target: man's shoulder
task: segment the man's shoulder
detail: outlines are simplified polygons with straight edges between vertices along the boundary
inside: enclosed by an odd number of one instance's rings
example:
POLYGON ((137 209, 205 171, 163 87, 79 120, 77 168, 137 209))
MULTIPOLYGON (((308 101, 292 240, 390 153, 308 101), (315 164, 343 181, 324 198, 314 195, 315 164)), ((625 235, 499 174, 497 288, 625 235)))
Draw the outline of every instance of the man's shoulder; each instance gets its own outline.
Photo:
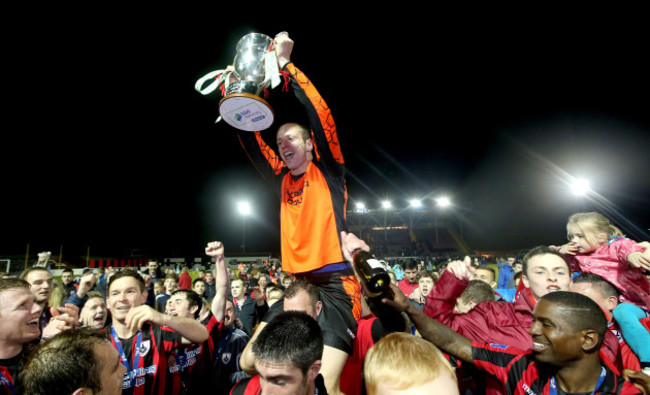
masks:
POLYGON ((257 394, 261 391, 260 378, 256 374, 256 376, 245 378, 239 381, 231 390, 230 395, 248 395, 257 394))
POLYGON ((250 336, 244 331, 238 328, 235 328, 231 336, 231 339, 236 340, 246 340, 246 341, 250 340, 250 336))
POLYGON ((417 283, 412 283, 408 281, 408 279, 404 277, 403 279, 398 281, 398 285, 410 286, 415 284, 417 283))

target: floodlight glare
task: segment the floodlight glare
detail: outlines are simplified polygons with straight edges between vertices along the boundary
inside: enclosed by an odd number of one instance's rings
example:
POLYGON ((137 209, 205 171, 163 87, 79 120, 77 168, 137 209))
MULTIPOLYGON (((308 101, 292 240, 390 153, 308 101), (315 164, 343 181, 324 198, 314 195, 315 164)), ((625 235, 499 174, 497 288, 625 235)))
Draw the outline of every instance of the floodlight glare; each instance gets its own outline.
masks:
POLYGON ((251 212, 251 208, 249 203, 244 201, 243 202, 239 202, 237 207, 240 214, 246 216, 250 214, 251 212))
POLYGON ((572 186, 572 190, 574 194, 579 196, 583 196, 590 192, 590 188, 589 181, 584 179, 577 179, 573 182, 572 186))
POLYGON ((384 209, 388 209, 392 207, 392 205, 390 201, 384 201, 382 202, 382 206, 384 209))
POLYGON ((357 202, 356 204, 356 208, 361 209, 365 208, 365 204, 362 202, 357 202))
POLYGON ((420 199, 412 199, 410 202, 411 206, 415 208, 418 208, 422 206, 422 203, 420 199))
POLYGON ((451 203, 450 199, 446 197, 441 197, 437 199, 436 200, 436 204, 437 202, 438 206, 443 207, 443 208, 449 206, 451 203))

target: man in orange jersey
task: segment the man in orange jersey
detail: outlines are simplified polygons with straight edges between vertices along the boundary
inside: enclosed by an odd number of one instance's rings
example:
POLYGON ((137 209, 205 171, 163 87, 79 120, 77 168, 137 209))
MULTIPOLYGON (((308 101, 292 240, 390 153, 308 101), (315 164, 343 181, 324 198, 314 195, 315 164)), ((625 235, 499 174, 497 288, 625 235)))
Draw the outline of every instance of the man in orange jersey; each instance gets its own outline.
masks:
MULTIPOLYGON (((325 346, 322 372, 329 393, 338 393, 339 377, 348 356, 351 352, 358 319, 361 311, 359 286, 350 263, 344 258, 341 247, 341 232, 345 231, 345 211, 347 199, 344 164, 335 126, 329 108, 311 82, 290 60, 293 42, 286 33, 279 33, 274 40, 280 69, 290 80, 292 89, 299 102, 305 107, 311 130, 297 123, 287 123, 280 126, 276 136, 278 154, 263 140, 260 132, 253 133, 240 132, 240 140, 258 169, 266 179, 275 179, 280 183, 281 199, 281 233, 282 269, 292 273, 298 278, 304 278, 320 288, 323 309, 318 320, 323 332, 325 346)), ((262 327, 285 308, 282 300, 272 306, 262 323, 262 327)), ((243 357, 240 363, 245 370, 254 373, 253 359, 243 357)))

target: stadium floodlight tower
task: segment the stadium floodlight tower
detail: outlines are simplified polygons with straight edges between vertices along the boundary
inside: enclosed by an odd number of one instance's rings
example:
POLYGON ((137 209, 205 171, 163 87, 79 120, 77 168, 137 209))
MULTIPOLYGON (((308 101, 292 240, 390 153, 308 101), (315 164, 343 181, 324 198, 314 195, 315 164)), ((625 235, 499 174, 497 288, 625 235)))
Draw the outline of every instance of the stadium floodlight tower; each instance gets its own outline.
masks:
POLYGON ((246 218, 251 215, 252 209, 248 201, 240 201, 237 205, 238 212, 242 217, 242 235, 243 239, 242 248, 242 252, 245 253, 246 251, 246 218))

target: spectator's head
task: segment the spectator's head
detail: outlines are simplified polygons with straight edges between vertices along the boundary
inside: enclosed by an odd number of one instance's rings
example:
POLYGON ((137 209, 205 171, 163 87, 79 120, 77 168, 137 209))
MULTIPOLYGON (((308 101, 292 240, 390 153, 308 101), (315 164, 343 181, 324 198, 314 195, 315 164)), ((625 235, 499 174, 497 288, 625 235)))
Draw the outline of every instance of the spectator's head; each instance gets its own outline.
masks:
POLYGON ((516 260, 514 256, 508 256, 506 260, 507 264, 511 266, 514 266, 516 260))
POLYGON ((565 258, 558 252, 554 249, 544 246, 538 246, 529 251, 523 258, 523 267, 521 280, 526 288, 529 288, 534 299, 538 300, 548 293, 559 291, 569 291, 572 282, 570 268, 565 258))
POLYGON ((284 291, 278 287, 273 285, 269 286, 268 285, 265 289, 266 300, 268 305, 270 306, 274 303, 278 301, 284 294, 284 291))
POLYGON ((480 280, 471 280, 459 298, 458 296, 454 310, 458 314, 463 314, 468 312, 474 308, 475 306, 484 301, 495 301, 495 295, 491 286, 485 282, 480 280))
POLYGON ((205 280, 201 277, 197 277, 193 282, 192 288, 199 296, 203 296, 205 294, 206 290, 206 285, 205 280))
POLYGON ((579 293, 588 297, 598 304, 606 315, 608 319, 608 321, 612 319, 612 312, 619 302, 619 292, 613 285, 602 277, 592 273, 582 273, 573 279, 573 283, 570 291, 579 293))
POLYGON ((206 282, 211 284, 214 279, 214 275, 212 271, 211 272, 210 270, 205 273, 205 278, 206 282))
POLYGON ((195 319, 199 317, 202 306, 201 296, 194 291, 185 289, 180 289, 173 292, 169 300, 171 303, 166 313, 172 316, 175 316, 195 319))
POLYGON ((6 355, 7 358, 13 356, 21 351, 22 345, 30 342, 36 339, 40 336, 39 319, 42 308, 35 301, 35 296, 30 290, 30 284, 24 280, 12 278, 7 279, 0 279, 0 350, 11 354, 15 351, 14 355, 6 355))
POLYGON ((51 273, 46 269, 42 267, 33 267, 24 271, 20 276, 20 278, 26 281, 30 284, 30 288, 36 299, 36 303, 42 306, 46 304, 53 289, 53 278, 51 273))
POLYGON ((65 285, 71 284, 73 281, 74 277, 74 273, 72 269, 70 268, 64 268, 61 274, 61 282, 65 285))
POLYGON ((259 334, 252 347, 255 355, 255 367, 260 377, 260 382, 262 393, 282 393, 301 394, 314 393, 314 382, 319 373, 321 366, 321 361, 324 347, 321 328, 315 320, 304 312, 296 311, 285 311, 280 314, 270 321, 259 334))
POLYGON ((154 260, 150 260, 147 265, 147 267, 149 274, 153 277, 157 277, 158 271, 159 266, 160 266, 158 261, 154 260))
POLYGON ((458 383, 454 372, 449 362, 435 345, 419 337, 400 332, 394 332, 381 339, 367 353, 364 363, 364 377, 368 395, 397 394, 459 394, 458 383))
POLYGON ((586 296, 575 292, 559 291, 545 294, 536 305, 533 313, 534 321, 529 333, 531 334, 533 342, 533 352, 537 361, 561 368, 575 363, 585 358, 599 359, 598 352, 607 330, 607 319, 598 304, 586 296))
POLYGON ((314 147, 309 130, 303 126, 296 123, 289 123, 280 126, 276 136, 276 140, 278 148, 278 152, 281 158, 293 174, 303 174, 306 170, 309 163, 312 160, 314 147))
POLYGON ((579 253, 590 253, 596 249, 610 238, 614 236, 623 236, 623 233, 604 216, 602 214, 594 212, 588 212, 586 213, 576 213, 569 217, 567 224, 567 236, 568 240, 576 245, 579 253))
POLYGON ((156 296, 160 294, 165 291, 165 289, 164 280, 156 280, 153 285, 153 287, 154 295, 156 296))
POLYGON ((423 297, 427 297, 433 289, 434 286, 437 279, 437 274, 431 271, 427 270, 423 270, 417 273, 416 279, 422 295, 423 297))
POLYGON ((88 298, 79 314, 79 320, 82 325, 85 326, 97 328, 104 328, 107 318, 107 314, 106 303, 103 295, 98 291, 90 291, 87 295, 88 298))
POLYGON ((413 283, 416 281, 416 277, 418 272, 418 262, 413 259, 407 259, 404 263, 403 265, 404 277, 409 282, 413 283))
POLYGON ((112 276, 107 288, 107 306, 111 313, 113 319, 122 322, 126 319, 126 316, 131 309, 140 306, 146 301, 147 295, 144 280, 139 273, 130 269, 126 269, 118 272, 112 276))
POLYGON ((250 271, 249 274, 251 278, 259 279, 259 278, 261 275, 261 271, 257 268, 253 267, 250 271))
POLYGON ((234 299, 238 299, 244 296, 245 292, 245 287, 244 280, 240 278, 238 278, 231 281, 231 295, 234 299))
POLYGON ((523 264, 520 262, 514 262, 512 266, 513 270, 514 274, 522 272, 523 268, 523 264))
MULTIPOLYGON (((292 277, 288 274, 285 274, 282 278, 281 283, 282 285, 285 289, 289 287, 293 281, 292 277)), ((287 272, 282 272, 285 273, 287 272)))
POLYGON ((237 314, 237 310, 234 306, 232 299, 226 299, 226 304, 224 318, 224 326, 227 327, 231 327, 236 322, 238 317, 237 314))
POLYGON ((90 328, 83 328, 65 331, 39 345, 29 356, 21 373, 21 377, 25 387, 25 393, 34 394, 73 395, 88 394, 120 394, 122 389, 123 377, 126 371, 117 351, 110 343, 105 332, 90 328))
POLYGON ((495 288, 497 284, 495 280, 496 278, 495 270, 491 267, 486 265, 481 265, 475 269, 471 277, 471 280, 479 280, 484 282, 490 286, 490 287, 495 288))
POLYGON ((179 288, 178 281, 179 283, 179 278, 177 274, 170 272, 172 273, 168 273, 165 277, 164 283, 166 290, 166 292, 170 294, 175 291, 179 288))
POLYGON ((284 311, 300 311, 305 312, 316 320, 322 308, 322 303, 320 299, 320 293, 318 287, 304 279, 297 279, 285 290, 284 299, 284 311))
POLYGON ((268 278, 265 276, 267 275, 262 274, 258 279, 258 284, 260 288, 264 289, 269 283, 268 278))

